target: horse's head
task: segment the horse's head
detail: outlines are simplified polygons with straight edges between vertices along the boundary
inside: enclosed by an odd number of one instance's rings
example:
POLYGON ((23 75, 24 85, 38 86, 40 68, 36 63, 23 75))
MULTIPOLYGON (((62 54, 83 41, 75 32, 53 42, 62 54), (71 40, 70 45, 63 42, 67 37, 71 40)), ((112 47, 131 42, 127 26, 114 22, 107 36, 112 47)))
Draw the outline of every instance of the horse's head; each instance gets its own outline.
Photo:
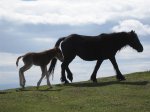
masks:
POLYGON ((64 58, 64 57, 61 51, 58 47, 55 47, 56 52, 56 56, 55 57, 62 62, 63 62, 64 58))
POLYGON ((142 52, 143 51, 143 47, 138 38, 137 33, 136 35, 135 31, 131 30, 133 31, 129 32, 130 38, 129 36, 130 40, 129 38, 130 42, 129 40, 129 45, 134 49, 139 52, 142 52))

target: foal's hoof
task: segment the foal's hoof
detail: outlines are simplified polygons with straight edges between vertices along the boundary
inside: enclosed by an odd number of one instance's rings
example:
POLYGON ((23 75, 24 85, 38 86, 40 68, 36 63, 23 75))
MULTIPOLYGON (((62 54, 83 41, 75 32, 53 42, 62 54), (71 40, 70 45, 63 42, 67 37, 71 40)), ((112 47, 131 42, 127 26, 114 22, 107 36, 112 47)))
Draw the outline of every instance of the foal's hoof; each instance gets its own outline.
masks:
POLYGON ((21 85, 21 89, 24 89, 26 87, 23 85, 21 85))
POLYGON ((22 87, 18 89, 20 90, 21 91, 22 91, 26 88, 22 87))
POLYGON ((39 87, 39 86, 37 86, 36 88, 38 91, 39 87))
POLYGON ((49 87, 48 89, 52 89, 54 87, 50 86, 49 87))

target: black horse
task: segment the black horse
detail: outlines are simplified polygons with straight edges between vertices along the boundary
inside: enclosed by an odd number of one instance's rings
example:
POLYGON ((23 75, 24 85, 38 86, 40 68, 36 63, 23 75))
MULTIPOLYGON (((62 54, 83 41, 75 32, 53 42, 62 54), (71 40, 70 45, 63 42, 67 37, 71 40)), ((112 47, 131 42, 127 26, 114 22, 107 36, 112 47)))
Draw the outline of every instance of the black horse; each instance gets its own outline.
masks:
MULTIPOLYGON (((89 61, 97 60, 97 62, 93 72, 91 76, 91 80, 94 82, 97 82, 96 75, 99 68, 104 59, 109 59, 113 65, 116 71, 116 78, 121 81, 121 80, 125 80, 125 78, 121 73, 118 67, 115 57, 116 53, 124 47, 128 45, 134 49, 139 52, 141 52, 143 51, 143 47, 138 38, 137 34, 133 31, 129 32, 122 32, 106 34, 104 33, 97 36, 87 36, 75 34, 70 35, 67 37, 60 38, 56 43, 55 46, 58 48, 61 42, 61 46, 62 52, 64 56, 64 60, 61 66, 62 71, 61 72, 61 81, 67 83, 69 83, 65 75, 65 70, 67 73, 67 77, 72 83, 73 78, 72 74, 68 66, 75 57, 78 56, 84 60, 89 61)), ((54 58, 51 63, 49 70, 49 73, 53 73, 54 71, 55 65, 57 61, 58 60, 54 58)))

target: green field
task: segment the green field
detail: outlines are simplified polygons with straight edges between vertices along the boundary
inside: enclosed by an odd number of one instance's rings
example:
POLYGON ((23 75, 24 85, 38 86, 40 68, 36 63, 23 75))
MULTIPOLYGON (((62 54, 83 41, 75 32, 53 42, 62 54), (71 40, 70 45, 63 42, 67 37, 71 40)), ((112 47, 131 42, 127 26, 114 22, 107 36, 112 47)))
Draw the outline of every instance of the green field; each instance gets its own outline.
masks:
POLYGON ((90 81, 75 83, 70 84, 66 85, 54 85, 52 89, 47 89, 47 86, 43 86, 38 89, 37 91, 35 87, 27 87, 25 90, 21 91, 18 89, 14 89, 2 91, 0 91, 0 112, 150 112, 150 72, 140 72, 142 73, 138 73, 128 74, 126 76, 127 81, 120 82, 116 81, 115 77, 102 78, 98 79, 98 84, 95 84, 90 81))

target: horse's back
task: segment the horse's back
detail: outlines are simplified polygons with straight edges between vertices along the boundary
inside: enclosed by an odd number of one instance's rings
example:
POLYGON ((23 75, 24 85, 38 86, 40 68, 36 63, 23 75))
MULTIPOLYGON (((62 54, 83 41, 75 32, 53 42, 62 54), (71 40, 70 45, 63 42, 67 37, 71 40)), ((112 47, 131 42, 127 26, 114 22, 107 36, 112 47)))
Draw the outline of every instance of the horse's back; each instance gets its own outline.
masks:
POLYGON ((95 60, 95 58, 99 58, 98 55, 100 54, 98 54, 100 50, 99 45, 100 47, 100 41, 101 39, 97 36, 87 36, 75 34, 71 34, 73 35, 70 35, 63 41, 61 45, 62 51, 65 56, 66 56, 70 55, 69 56, 73 55, 71 56, 77 55, 81 58, 85 60, 95 60))

